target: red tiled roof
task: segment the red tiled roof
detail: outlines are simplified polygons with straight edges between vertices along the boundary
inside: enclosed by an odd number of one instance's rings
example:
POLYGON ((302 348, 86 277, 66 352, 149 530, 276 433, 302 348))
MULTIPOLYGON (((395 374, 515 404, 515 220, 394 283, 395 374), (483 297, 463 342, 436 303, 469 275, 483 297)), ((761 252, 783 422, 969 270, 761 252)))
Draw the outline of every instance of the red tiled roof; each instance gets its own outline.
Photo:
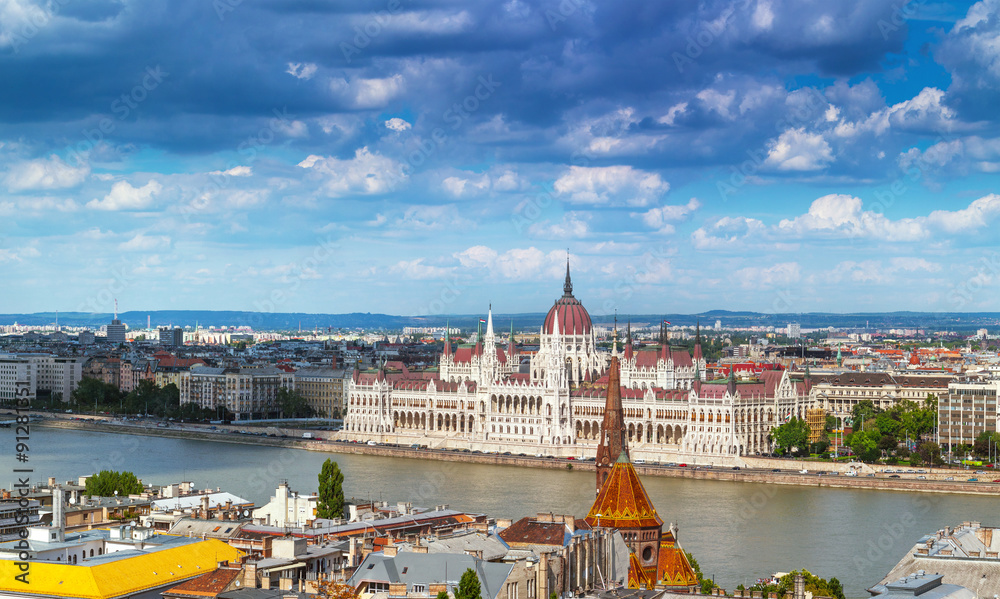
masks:
POLYGON ((215 597, 220 593, 224 592, 227 588, 240 574, 240 568, 223 568, 201 575, 171 588, 164 593, 186 597, 215 597))

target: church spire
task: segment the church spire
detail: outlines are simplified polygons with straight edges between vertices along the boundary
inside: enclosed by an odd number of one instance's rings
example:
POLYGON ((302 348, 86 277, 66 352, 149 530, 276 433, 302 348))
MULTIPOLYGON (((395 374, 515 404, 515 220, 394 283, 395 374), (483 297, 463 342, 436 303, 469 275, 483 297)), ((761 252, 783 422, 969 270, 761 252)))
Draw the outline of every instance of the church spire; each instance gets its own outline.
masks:
POLYGON ((514 334, 513 320, 511 320, 510 326, 510 330, 508 350, 508 356, 513 356, 516 352, 516 346, 514 334))
POLYGON ((567 254, 566 271, 566 275, 564 285, 564 297, 572 297, 573 287, 570 274, 570 262, 568 252, 567 254))
POLYGON ((696 364, 700 363, 703 359, 701 344, 700 327, 700 318, 696 325, 696 333, 694 349, 694 361, 696 364))
POLYGON ((620 380, 620 365, 617 356, 613 356, 610 363, 609 376, 604 417, 600 434, 600 443, 597 449, 596 461, 597 479, 597 490, 600 491, 602 485, 609 475, 614 464, 621 456, 629 457, 625 425, 623 415, 620 380))
POLYGON ((446 325, 444 339, 444 354, 447 356, 451 354, 450 335, 450 326, 449 321, 446 320, 446 325))
POLYGON ((618 354, 617 337, 617 310, 616 308, 614 318, 613 339, 612 356, 616 358, 618 354))
POLYGON ((625 349, 625 359, 627 360, 632 358, 633 353, 633 349, 631 333, 630 324, 630 318, 627 323, 627 334, 625 349))

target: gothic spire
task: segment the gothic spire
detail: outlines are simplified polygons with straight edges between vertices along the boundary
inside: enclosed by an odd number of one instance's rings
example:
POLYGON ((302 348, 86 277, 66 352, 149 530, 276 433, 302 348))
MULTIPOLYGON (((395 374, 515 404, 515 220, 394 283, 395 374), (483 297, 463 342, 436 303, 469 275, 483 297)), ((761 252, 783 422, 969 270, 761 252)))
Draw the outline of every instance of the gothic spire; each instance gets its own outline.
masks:
POLYGON ((450 325, 448 320, 446 320, 446 325, 444 339, 444 355, 451 355, 450 338, 450 325))
POLYGON ((564 297, 571 297, 573 289, 570 273, 570 265, 569 256, 567 253, 566 274, 564 285, 564 297))

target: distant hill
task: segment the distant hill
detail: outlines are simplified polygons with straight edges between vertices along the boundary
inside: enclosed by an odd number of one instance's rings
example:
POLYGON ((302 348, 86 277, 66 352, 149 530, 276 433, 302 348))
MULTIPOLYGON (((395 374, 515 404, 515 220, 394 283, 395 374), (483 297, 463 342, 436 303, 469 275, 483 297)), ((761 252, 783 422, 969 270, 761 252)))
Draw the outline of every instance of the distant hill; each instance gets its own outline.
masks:
MULTIPOLYGON (((698 314, 618 314, 619 329, 624 329, 627 322, 655 327, 662 320, 670 321, 672 325, 692 326, 699 322, 706 328, 712 328, 718 319, 725 326, 771 326, 782 327, 790 323, 798 323, 804 328, 915 328, 929 331, 946 330, 970 332, 980 328, 990 328, 994 334, 1000 323, 1000 313, 954 313, 920 312, 858 313, 844 314, 828 313, 775 314, 740 311, 711 310, 698 314)), ((268 313, 243 311, 162 310, 146 312, 133 311, 121 313, 118 317, 132 328, 145 328, 148 316, 152 326, 249 326, 256 330, 310 331, 316 329, 380 329, 388 331, 399 330, 407 326, 450 326, 470 330, 476 329, 483 315, 400 316, 374 313, 322 314, 296 313, 268 313)), ((515 329, 521 331, 539 329, 546 313, 509 314, 493 313, 494 325, 497 332, 508 330, 512 322, 515 329)), ((59 324, 76 327, 85 326, 95 328, 107 324, 113 317, 109 313, 59 312, 59 324)), ((0 324, 46 325, 56 322, 56 313, 45 312, 30 314, 0 314, 0 324)), ((610 326, 615 318, 607 315, 591 315, 595 323, 610 326)))

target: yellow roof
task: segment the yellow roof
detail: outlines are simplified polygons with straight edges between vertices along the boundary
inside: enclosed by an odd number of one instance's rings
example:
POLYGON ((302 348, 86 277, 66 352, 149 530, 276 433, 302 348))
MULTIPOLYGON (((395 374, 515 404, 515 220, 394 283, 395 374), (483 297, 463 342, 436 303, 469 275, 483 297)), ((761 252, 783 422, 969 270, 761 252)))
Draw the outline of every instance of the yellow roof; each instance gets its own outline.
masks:
POLYGON ((30 561, 29 584, 25 585, 13 578, 22 573, 13 560, 0 560, 0 591, 85 599, 107 599, 136 593, 170 584, 175 584, 216 569, 220 561, 237 561, 243 553, 218 539, 209 539, 112 561, 102 561, 91 566, 85 562, 75 565, 62 562, 30 561))

